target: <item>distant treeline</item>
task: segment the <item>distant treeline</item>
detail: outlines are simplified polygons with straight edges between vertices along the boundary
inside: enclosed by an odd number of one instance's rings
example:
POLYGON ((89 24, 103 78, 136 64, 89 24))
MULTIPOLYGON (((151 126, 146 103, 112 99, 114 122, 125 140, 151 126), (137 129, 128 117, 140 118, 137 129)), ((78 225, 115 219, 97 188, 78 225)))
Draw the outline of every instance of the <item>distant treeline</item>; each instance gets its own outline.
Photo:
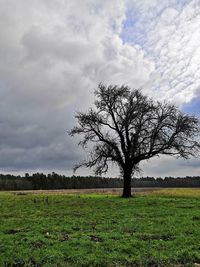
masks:
MULTIPOLYGON (((53 173, 46 175, 42 173, 37 173, 30 175, 27 173, 23 176, 16 176, 8 174, 6 175, 0 174, 0 190, 25 190, 48 189, 78 189, 101 188, 118 188, 123 187, 123 180, 119 178, 108 178, 88 176, 79 176, 65 177, 67 176, 57 174, 53 172, 53 173)), ((200 187, 200 176, 195 176, 191 177, 187 176, 185 177, 181 177, 173 178, 175 177, 155 178, 154 177, 134 178, 132 180, 132 186, 135 187, 200 187)))

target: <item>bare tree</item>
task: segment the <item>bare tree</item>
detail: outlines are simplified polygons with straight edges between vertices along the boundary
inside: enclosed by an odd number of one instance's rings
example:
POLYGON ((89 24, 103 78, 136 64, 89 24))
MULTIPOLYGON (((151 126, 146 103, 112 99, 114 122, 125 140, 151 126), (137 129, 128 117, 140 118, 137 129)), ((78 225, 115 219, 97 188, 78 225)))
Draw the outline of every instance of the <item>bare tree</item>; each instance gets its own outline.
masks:
POLYGON ((81 112, 77 113, 78 126, 74 127, 69 134, 72 136, 79 134, 83 135, 83 139, 79 144, 86 148, 89 141, 94 144, 89 154, 88 160, 82 162, 75 166, 76 169, 82 166, 89 167, 94 167, 96 176, 107 172, 108 168, 108 163, 111 162, 118 165, 123 176, 124 184, 123 193, 122 197, 131 197, 131 178, 135 171, 139 170, 139 163, 160 154, 176 156, 187 159, 191 156, 197 156, 200 148, 200 143, 198 142, 199 128, 199 122, 196 117, 187 115, 178 110, 174 105, 167 103, 155 102, 143 95, 140 90, 132 90, 127 86, 121 86, 113 85, 107 86, 100 84, 95 92, 96 99, 94 108, 90 108, 86 113, 81 112))

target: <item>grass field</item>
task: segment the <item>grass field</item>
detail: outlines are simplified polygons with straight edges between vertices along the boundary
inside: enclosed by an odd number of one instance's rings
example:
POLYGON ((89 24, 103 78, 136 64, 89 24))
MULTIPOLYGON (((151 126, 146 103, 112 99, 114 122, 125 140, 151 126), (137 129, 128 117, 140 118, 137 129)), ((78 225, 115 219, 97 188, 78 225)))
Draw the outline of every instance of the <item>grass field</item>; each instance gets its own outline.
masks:
POLYGON ((138 193, 133 199, 123 199, 116 195, 109 195, 97 193, 75 194, 68 195, 63 192, 49 193, 41 192, 39 194, 29 193, 0 192, 0 266, 36 266, 152 266, 198 266, 200 262, 200 189, 167 189, 153 192, 138 193))

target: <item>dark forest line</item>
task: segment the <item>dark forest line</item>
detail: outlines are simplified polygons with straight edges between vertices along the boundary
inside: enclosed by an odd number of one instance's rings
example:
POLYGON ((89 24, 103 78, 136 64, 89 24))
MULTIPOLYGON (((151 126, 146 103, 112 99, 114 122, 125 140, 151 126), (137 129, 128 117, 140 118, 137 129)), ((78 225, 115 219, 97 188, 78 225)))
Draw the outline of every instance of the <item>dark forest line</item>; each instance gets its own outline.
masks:
MULTIPOLYGON (((119 178, 109 178, 89 176, 74 176, 68 177, 54 173, 49 174, 37 173, 30 175, 27 173, 23 176, 18 176, 7 174, 0 174, 0 190, 27 190, 50 189, 78 189, 101 188, 119 188, 123 187, 123 180, 119 178)), ((156 178, 152 177, 134 178, 132 180, 132 187, 200 187, 200 176, 187 176, 185 177, 181 177, 173 178, 175 177, 156 178)))

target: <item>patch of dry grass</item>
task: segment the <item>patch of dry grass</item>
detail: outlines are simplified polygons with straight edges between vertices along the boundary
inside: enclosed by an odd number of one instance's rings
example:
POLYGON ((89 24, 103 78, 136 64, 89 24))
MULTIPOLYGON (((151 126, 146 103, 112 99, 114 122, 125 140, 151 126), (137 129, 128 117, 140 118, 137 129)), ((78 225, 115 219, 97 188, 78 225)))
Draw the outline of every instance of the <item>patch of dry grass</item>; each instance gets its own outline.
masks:
POLYGON ((154 191, 149 191, 148 194, 154 195, 174 196, 179 197, 177 196, 184 197, 200 197, 200 188, 165 188, 167 189, 162 189, 154 191))

